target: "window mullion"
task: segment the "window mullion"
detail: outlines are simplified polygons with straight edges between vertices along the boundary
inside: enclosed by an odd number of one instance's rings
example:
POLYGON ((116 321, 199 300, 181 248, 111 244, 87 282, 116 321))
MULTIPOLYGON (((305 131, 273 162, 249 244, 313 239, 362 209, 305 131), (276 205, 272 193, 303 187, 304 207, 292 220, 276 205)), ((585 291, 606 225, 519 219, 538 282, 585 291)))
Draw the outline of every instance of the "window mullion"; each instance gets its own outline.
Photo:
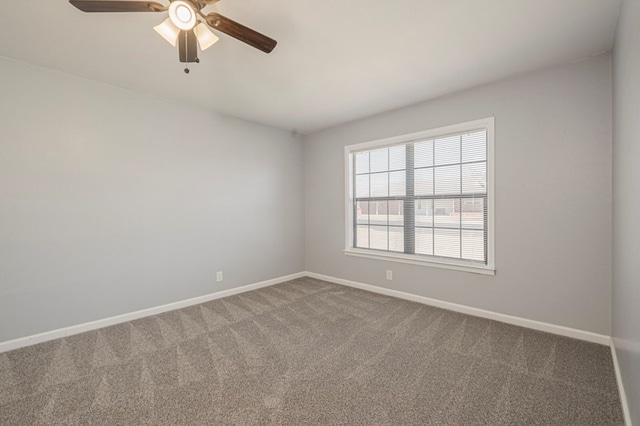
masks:
POLYGON ((404 252, 408 254, 415 254, 415 184, 414 177, 415 173, 414 166, 415 162, 414 157, 414 143, 405 144, 405 157, 406 179, 406 192, 407 200, 403 203, 404 229, 404 252))
MULTIPOLYGON (((460 246, 459 257, 463 259, 463 219, 462 221, 463 215, 463 205, 462 198, 458 198, 459 214, 459 227, 460 225, 459 236, 460 246)), ((460 138, 460 147, 459 156, 460 154, 459 161, 460 161, 459 170, 460 181, 459 192, 461 195, 463 192, 463 180, 462 167, 463 169, 462 162, 463 157, 462 150, 462 141, 460 138)))
POLYGON ((353 247, 358 247, 357 233, 358 229, 357 222, 357 205, 356 180, 356 155, 352 153, 351 158, 352 162, 351 167, 352 171, 352 177, 351 186, 353 193, 352 219, 353 235, 352 233, 353 243, 353 247))
POLYGON ((435 167, 436 163, 435 148, 436 141, 434 138, 432 146, 432 169, 431 167, 432 175, 432 192, 434 199, 432 202, 432 224, 431 222, 432 228, 431 232, 432 234, 432 255, 436 256, 435 243, 436 239, 435 214, 435 199, 436 191, 435 186, 436 182, 435 177, 435 167))

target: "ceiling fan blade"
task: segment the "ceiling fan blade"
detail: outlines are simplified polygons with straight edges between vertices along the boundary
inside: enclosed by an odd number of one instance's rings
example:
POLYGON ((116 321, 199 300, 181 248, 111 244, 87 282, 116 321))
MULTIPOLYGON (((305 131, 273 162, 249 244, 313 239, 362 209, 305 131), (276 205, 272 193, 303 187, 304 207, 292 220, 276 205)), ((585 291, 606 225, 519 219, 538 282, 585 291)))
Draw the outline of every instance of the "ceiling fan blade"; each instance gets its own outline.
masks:
POLYGON ((275 48, 277 41, 270 38, 251 29, 217 13, 210 13, 205 17, 208 24, 213 28, 229 35, 266 53, 270 53, 275 48))
POLYGON ((86 12, 158 12, 167 10, 169 8, 157 2, 143 1, 126 1, 104 0, 69 0, 70 4, 71 4, 80 10, 86 12))
POLYGON ((197 39, 192 29, 186 31, 181 31, 178 38, 179 58, 180 62, 184 63, 188 63, 197 62, 197 39))

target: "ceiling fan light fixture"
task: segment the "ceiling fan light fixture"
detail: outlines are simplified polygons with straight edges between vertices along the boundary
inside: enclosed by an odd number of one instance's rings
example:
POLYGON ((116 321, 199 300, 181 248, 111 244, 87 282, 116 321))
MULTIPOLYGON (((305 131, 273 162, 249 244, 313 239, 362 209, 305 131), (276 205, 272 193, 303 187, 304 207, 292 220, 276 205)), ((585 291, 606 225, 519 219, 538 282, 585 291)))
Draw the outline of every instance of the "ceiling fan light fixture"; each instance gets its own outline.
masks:
POLYGON ((203 51, 207 49, 217 42, 219 39, 205 24, 201 22, 194 28, 194 32, 198 41, 201 50, 203 51))
POLYGON ((171 2, 168 10, 169 14, 169 18, 174 25, 181 30, 190 30, 196 25, 196 11, 188 2, 179 0, 171 2))
POLYGON ((175 47, 179 33, 180 33, 180 29, 176 27, 173 23, 170 18, 168 18, 159 25, 155 26, 154 30, 159 34, 168 42, 175 47))

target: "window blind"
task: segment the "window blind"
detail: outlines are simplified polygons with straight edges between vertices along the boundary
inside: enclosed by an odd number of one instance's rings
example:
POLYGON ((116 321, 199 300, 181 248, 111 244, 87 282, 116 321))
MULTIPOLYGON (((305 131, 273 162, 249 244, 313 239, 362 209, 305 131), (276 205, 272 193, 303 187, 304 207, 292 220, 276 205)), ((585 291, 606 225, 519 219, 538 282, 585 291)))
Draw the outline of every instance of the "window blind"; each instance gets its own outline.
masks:
POLYGON ((471 131, 372 149, 352 152, 352 168, 353 248, 409 254, 437 258, 465 260, 472 263, 487 264, 487 187, 487 129, 479 129, 471 131))

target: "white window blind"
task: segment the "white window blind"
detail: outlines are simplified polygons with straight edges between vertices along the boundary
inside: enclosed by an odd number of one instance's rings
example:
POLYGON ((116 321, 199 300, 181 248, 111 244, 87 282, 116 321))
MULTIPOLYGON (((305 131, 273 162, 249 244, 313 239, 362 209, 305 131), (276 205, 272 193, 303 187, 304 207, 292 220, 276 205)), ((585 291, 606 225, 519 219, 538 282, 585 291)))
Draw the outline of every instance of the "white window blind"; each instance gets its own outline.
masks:
POLYGON ((442 260, 474 265, 489 265, 489 224, 488 127, 481 127, 457 132, 409 140, 384 146, 364 149, 356 147, 348 150, 350 189, 349 206, 351 210, 350 248, 378 253, 402 254, 434 261, 442 260))

